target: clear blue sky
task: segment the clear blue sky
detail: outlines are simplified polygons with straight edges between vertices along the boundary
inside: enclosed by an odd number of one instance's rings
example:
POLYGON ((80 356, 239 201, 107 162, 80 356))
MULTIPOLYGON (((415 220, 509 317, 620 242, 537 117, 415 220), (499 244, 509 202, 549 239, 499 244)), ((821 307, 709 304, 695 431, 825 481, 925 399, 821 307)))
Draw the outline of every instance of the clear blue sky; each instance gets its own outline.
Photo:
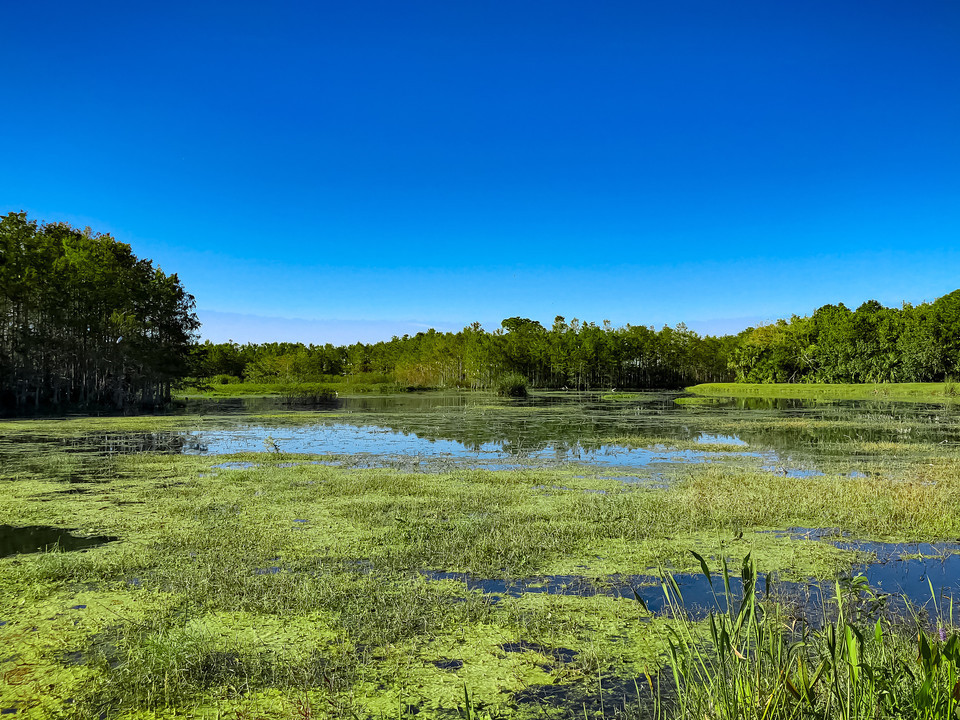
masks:
POLYGON ((555 315, 616 324, 686 324, 701 331, 724 331, 841 301, 853 307, 872 297, 890 306, 933 299, 960 287, 960 4, 953 0, 849 2, 828 1, 420 2, 36 2, 5 6, 0 56, 4 100, 0 112, 0 212, 27 210, 35 220, 62 220, 108 232, 178 276, 196 299, 205 337, 219 340, 367 341, 430 327, 455 330, 476 320, 493 329, 503 317, 522 315, 550 324, 555 315))

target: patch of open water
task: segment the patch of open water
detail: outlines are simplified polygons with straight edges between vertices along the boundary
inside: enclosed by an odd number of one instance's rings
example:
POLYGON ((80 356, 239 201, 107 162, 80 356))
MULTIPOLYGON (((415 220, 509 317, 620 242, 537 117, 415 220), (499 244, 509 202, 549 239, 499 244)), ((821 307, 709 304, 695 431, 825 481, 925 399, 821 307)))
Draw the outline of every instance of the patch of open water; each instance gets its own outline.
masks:
POLYGON ((434 472, 460 467, 496 470, 555 466, 567 463, 649 472, 661 467, 741 459, 767 471, 798 478, 819 474, 818 447, 855 440, 898 440, 908 429, 910 438, 952 442, 960 441, 955 408, 875 402, 817 403, 798 401, 732 401, 705 408, 676 405, 677 393, 639 393, 627 402, 606 402, 596 393, 539 393, 525 400, 505 401, 468 393, 411 394, 347 398, 301 408, 310 411, 303 424, 289 404, 273 398, 190 402, 184 411, 196 413, 203 431, 143 432, 101 432, 64 439, 38 437, 0 438, 0 454, 5 453, 4 442, 52 442, 77 453, 112 454, 159 452, 211 455, 239 452, 262 452, 267 445, 285 453, 308 453, 335 456, 338 466, 385 467, 434 472), (740 419, 749 421, 735 431, 708 429, 711 422, 729 424, 740 419), (665 444, 634 448, 636 438, 657 438, 665 444), (630 443, 616 443, 617 437, 633 437, 630 443), (697 446, 728 446, 723 451, 697 446), (755 420, 775 421, 770 427, 755 420))
MULTIPOLYGON (((901 612, 923 607, 933 618, 955 598, 960 600, 960 543, 889 543, 836 539, 836 531, 793 528, 788 533, 834 544, 839 548, 875 554, 876 560, 854 564, 849 573, 838 578, 841 588, 851 588, 853 578, 864 576, 871 589, 888 610, 901 612)), ((547 576, 509 580, 479 578, 466 573, 444 572, 427 572, 427 576, 435 580, 451 580, 464 583, 468 589, 502 597, 518 597, 528 592, 589 597, 597 595, 639 599, 652 614, 662 614, 670 611, 662 579, 654 575, 617 575, 594 579, 576 575, 547 576)), ((775 575, 758 577, 757 593, 761 596, 774 591, 782 598, 803 598, 799 605, 804 618, 810 623, 822 619, 824 604, 832 603, 836 583, 811 580, 804 582, 781 580, 775 575)), ((714 574, 711 580, 701 573, 677 573, 672 575, 682 596, 684 609, 692 617, 703 617, 710 611, 726 612, 722 576, 714 574)), ((730 578, 732 597, 739 599, 743 594, 742 580, 734 573, 730 578)))
MULTIPOLYGON (((644 468, 665 465, 701 463, 733 457, 752 458, 778 464, 780 460, 776 454, 753 451, 731 451, 719 453, 694 449, 675 449, 661 445, 636 448, 608 444, 592 447, 580 444, 548 443, 544 446, 524 449, 520 443, 486 442, 469 445, 455 440, 421 436, 411 431, 406 432, 378 425, 356 425, 344 423, 318 423, 301 427, 265 426, 249 426, 241 429, 204 431, 184 442, 184 454, 214 455, 262 451, 265 442, 272 441, 283 453, 320 454, 341 458, 337 464, 366 467, 414 466, 425 471, 442 471, 452 466, 492 470, 558 466, 571 463, 608 468, 644 468)), ((734 442, 735 438, 718 439, 710 435, 703 443, 719 443, 746 447, 745 443, 734 442)))

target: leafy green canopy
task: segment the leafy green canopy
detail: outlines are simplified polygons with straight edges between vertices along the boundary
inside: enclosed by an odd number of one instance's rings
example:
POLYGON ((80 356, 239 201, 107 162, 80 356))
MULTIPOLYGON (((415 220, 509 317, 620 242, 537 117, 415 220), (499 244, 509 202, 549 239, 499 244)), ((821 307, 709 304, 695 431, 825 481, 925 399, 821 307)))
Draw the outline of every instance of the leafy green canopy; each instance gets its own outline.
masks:
POLYGON ((241 379, 255 383, 335 382, 339 377, 364 378, 374 383, 408 387, 498 388, 506 377, 521 376, 532 386, 557 388, 672 387, 733 379, 726 360, 736 338, 701 337, 681 325, 656 330, 645 326, 612 327, 606 321, 603 326, 557 317, 550 330, 527 318, 507 318, 496 332, 486 332, 477 322, 457 333, 430 331, 376 343, 344 346, 280 343, 238 345, 205 343, 194 347, 194 376, 226 383, 241 379))
POLYGON ((39 225, 21 212, 0 217, 0 404, 6 411, 75 404, 121 408, 136 404, 151 406, 169 400, 171 383, 187 374, 189 351, 200 323, 193 312, 195 299, 184 290, 176 275, 166 275, 150 261, 137 259, 128 244, 118 243, 111 236, 73 228, 64 222, 39 225))
POLYGON ((864 303, 853 312, 842 304, 822 306, 809 317, 795 317, 769 325, 749 329, 740 334, 729 364, 740 382, 788 382, 797 381, 835 383, 914 382, 937 382, 956 378, 960 372, 960 289, 931 302, 914 306, 906 303, 902 308, 888 308, 873 300, 864 303))
POLYGON ((836 383, 939 382, 960 378, 960 293, 959 289, 932 302, 890 309, 871 299, 852 312, 842 304, 822 306, 809 317, 797 317, 747 329, 735 336, 702 337, 681 325, 656 329, 640 325, 616 328, 557 317, 549 330, 534 320, 518 317, 504 319, 499 329, 488 333, 477 322, 456 333, 427 332, 372 344, 342 346, 283 343, 237 345, 233 343, 196 345, 193 352, 193 376, 226 382, 281 383, 329 382, 348 377, 397 386, 497 388, 505 376, 522 375, 533 387, 572 388, 659 388, 736 380, 749 383, 794 382, 836 383))

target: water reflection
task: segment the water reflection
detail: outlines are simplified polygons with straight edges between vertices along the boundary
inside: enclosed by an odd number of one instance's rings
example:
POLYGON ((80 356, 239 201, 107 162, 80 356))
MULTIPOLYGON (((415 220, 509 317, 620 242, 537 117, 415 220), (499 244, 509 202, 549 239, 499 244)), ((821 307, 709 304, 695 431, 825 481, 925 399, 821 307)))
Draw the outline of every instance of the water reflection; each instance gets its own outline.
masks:
POLYGON ((639 393, 627 401, 605 401, 600 393, 541 393, 522 400, 507 400, 477 393, 424 393, 338 398, 296 407, 275 398, 189 400, 180 411, 196 415, 202 431, 90 433, 67 439, 35 437, 0 438, 0 459, 7 454, 10 443, 50 443, 76 454, 184 453, 213 454, 263 451, 265 441, 272 440, 282 452, 336 455, 347 465, 409 467, 424 470, 440 470, 455 466, 501 468, 574 462, 606 468, 645 469, 679 463, 717 462, 727 458, 753 458, 760 469, 800 478, 820 473, 822 461, 848 459, 851 442, 960 442, 960 427, 954 407, 897 404, 871 401, 816 403, 810 401, 747 399, 727 400, 710 398, 709 404, 678 404, 679 393, 639 393))

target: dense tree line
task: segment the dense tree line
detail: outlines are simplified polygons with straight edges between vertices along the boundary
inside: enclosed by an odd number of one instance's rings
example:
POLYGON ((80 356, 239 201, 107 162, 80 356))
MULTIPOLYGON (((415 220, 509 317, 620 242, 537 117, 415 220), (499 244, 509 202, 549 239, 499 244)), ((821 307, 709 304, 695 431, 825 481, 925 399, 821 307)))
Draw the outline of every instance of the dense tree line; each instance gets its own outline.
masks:
POLYGON ((557 317, 550 329, 531 319, 516 317, 503 320, 501 327, 490 333, 476 323, 457 333, 431 331, 378 343, 343 346, 279 343, 248 345, 205 343, 194 348, 194 372, 198 377, 229 376, 262 382, 304 382, 367 374, 406 386, 491 388, 507 373, 521 373, 536 388, 669 388, 704 382, 910 382, 941 381, 960 377, 960 289, 931 303, 892 309, 870 300, 852 312, 842 304, 822 306, 809 317, 797 317, 747 329, 735 336, 702 337, 681 325, 656 329, 641 325, 616 328, 557 317))
POLYGON ((890 309, 872 300, 851 311, 842 304, 822 306, 811 315, 746 329, 737 336, 702 337, 681 325, 659 329, 641 325, 615 327, 556 317, 550 328, 523 317, 506 318, 492 333, 475 323, 456 333, 431 331, 375 343, 343 346, 290 343, 249 344, 193 342, 198 327, 193 297, 185 292, 176 275, 167 275, 111 237, 57 223, 39 225, 21 212, 0 218, 0 408, 11 411, 70 405, 128 407, 132 405, 153 406, 169 401, 172 384, 188 375, 200 380, 237 378, 257 382, 302 383, 350 376, 414 387, 491 388, 507 375, 520 374, 537 388, 668 388, 704 382, 906 382, 941 381, 960 377, 960 289, 931 303, 890 309))
POLYGON ((430 331, 377 343, 343 346, 282 343, 236 345, 204 343, 195 347, 195 372, 199 377, 232 376, 258 382, 305 382, 323 380, 333 376, 370 374, 404 386, 435 387, 491 388, 506 374, 521 373, 535 387, 551 388, 676 387, 686 384, 733 379, 727 360, 736 338, 702 337, 680 325, 675 328, 665 327, 658 331, 642 325, 614 328, 557 317, 549 330, 534 320, 518 317, 505 319, 497 330, 489 333, 476 323, 457 333, 430 331))
POLYGON ((740 334, 730 361, 738 382, 821 382, 832 383, 897 382, 925 382, 951 380, 960 377, 960 289, 931 302, 914 306, 906 304, 901 308, 888 308, 873 300, 864 303, 853 312, 842 304, 822 306, 809 317, 794 317, 770 325, 749 329, 740 334))
POLYGON ((9 412, 47 407, 76 406, 124 408, 134 405, 153 406, 170 400, 171 384, 188 373, 191 348, 199 323, 193 311, 195 301, 182 287, 176 275, 166 275, 150 261, 137 259, 130 247, 106 235, 75 229, 64 223, 37 224, 24 213, 11 213, 0 219, 0 407, 9 412))

